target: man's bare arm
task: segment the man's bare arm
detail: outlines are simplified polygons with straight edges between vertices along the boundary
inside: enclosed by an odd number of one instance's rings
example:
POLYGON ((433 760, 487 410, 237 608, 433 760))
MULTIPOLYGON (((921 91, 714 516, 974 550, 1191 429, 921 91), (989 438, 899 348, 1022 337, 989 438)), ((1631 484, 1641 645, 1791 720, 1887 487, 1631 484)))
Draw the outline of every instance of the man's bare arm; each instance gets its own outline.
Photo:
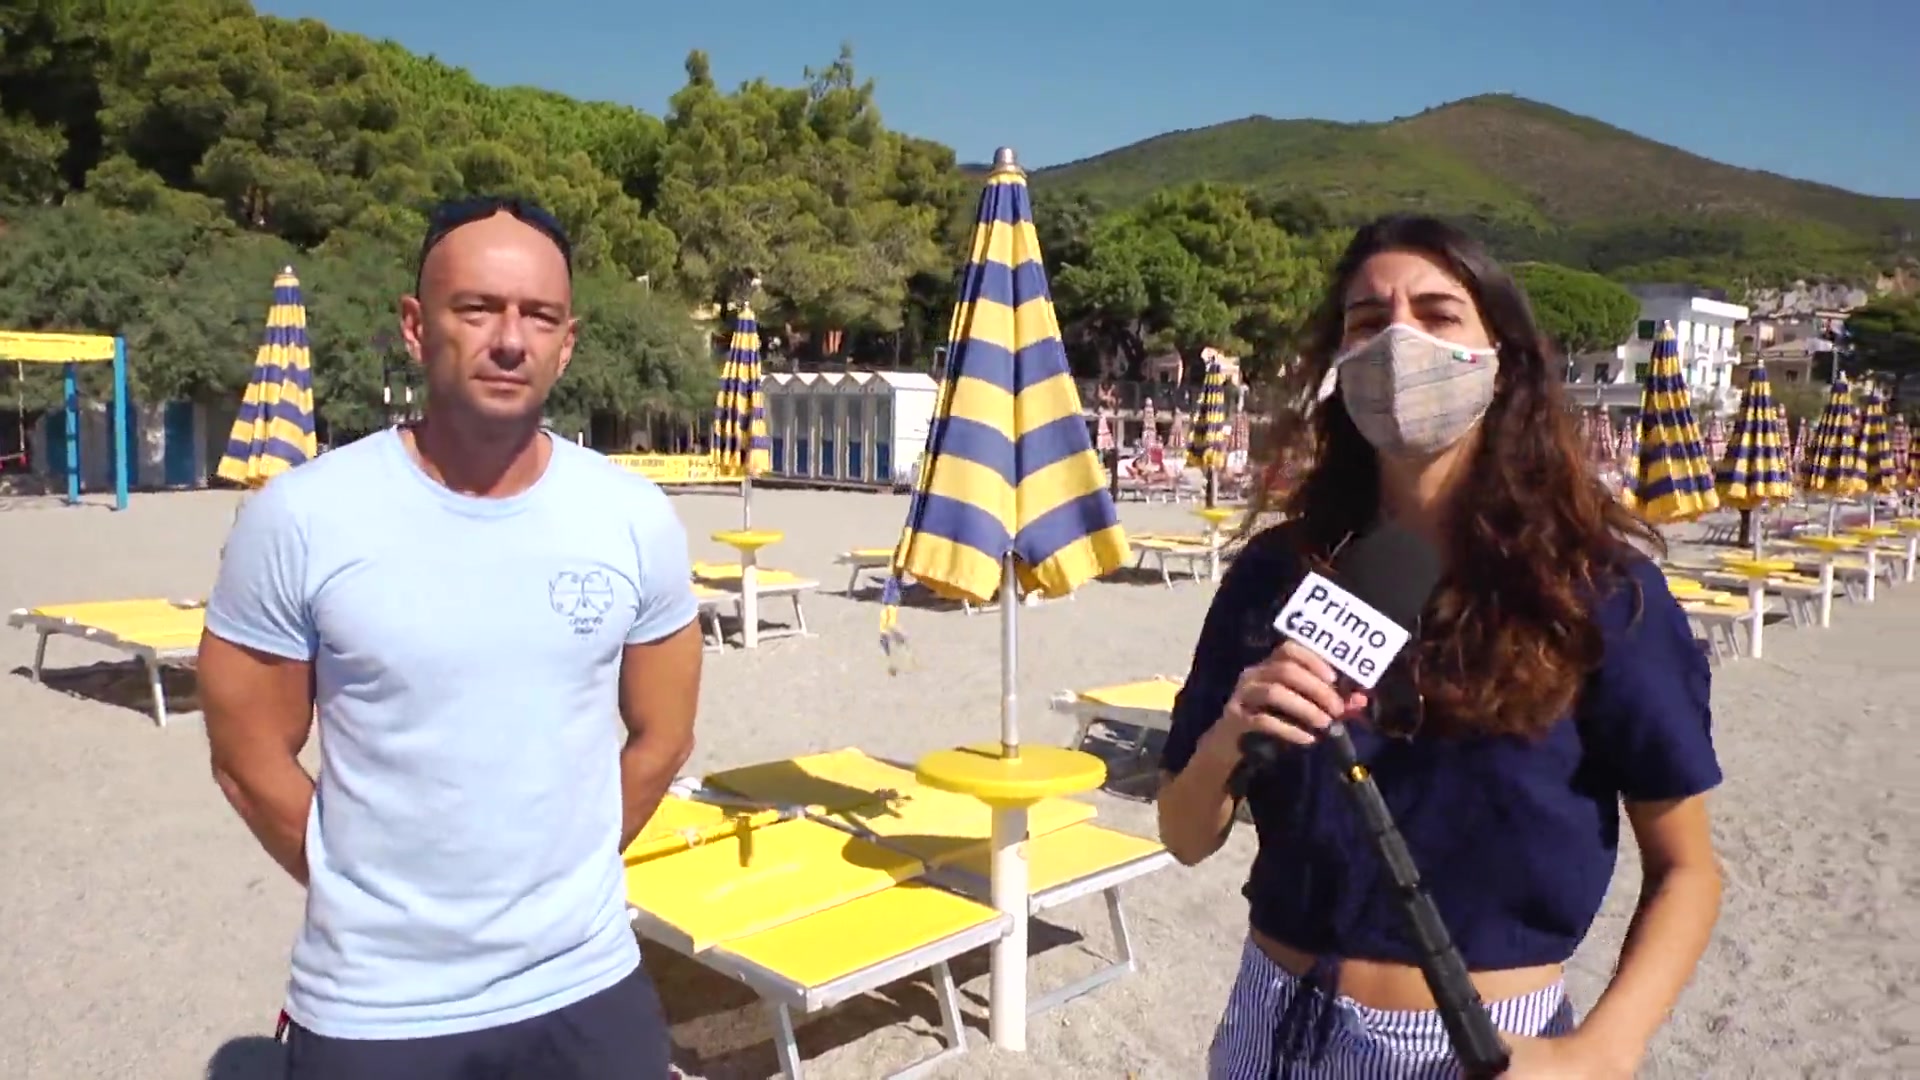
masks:
POLYGON ((628 734, 620 759, 623 806, 622 852, 629 846, 654 813, 667 790, 692 753, 703 655, 701 636, 697 621, 656 642, 629 645, 624 648, 620 676, 620 712, 628 734))
POLYGON ((286 659, 236 645, 209 633, 203 634, 198 657, 198 678, 215 781, 266 852, 300 884, 308 883, 305 837, 314 794, 314 781, 297 759, 311 732, 314 705, 311 663, 286 659))

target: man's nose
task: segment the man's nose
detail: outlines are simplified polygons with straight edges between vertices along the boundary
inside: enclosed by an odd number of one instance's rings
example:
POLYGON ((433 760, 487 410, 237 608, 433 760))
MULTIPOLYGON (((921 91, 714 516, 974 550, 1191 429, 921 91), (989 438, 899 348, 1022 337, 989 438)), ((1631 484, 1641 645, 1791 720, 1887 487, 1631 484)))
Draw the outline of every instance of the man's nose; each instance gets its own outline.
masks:
POLYGON ((520 316, 516 312, 509 311, 504 313, 498 322, 496 334, 490 348, 490 356, 496 365, 507 371, 518 366, 527 359, 526 337, 520 316))
POLYGON ((1420 325, 1414 313, 1411 299, 1408 295, 1400 294, 1393 299, 1390 318, 1390 322, 1413 326, 1420 325))

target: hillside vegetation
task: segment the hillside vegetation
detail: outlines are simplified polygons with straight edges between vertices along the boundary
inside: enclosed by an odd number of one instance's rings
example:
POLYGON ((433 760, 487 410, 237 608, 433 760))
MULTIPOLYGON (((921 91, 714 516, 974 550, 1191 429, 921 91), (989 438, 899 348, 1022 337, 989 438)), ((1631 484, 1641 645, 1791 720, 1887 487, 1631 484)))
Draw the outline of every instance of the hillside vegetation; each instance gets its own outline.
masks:
POLYGON ((1271 196, 1317 198, 1339 219, 1356 220, 1390 210, 1416 209, 1474 222, 1511 258, 1553 260, 1630 279, 1693 277, 1735 288, 1812 276, 1863 281, 1920 253, 1920 200, 1867 197, 1825 185, 1725 165, 1564 110, 1508 95, 1470 98, 1390 122, 1353 124, 1254 117, 1206 128, 1172 133, 1039 173, 1036 186, 1084 195, 1104 205, 1131 206, 1162 187, 1205 181, 1245 184, 1271 196))

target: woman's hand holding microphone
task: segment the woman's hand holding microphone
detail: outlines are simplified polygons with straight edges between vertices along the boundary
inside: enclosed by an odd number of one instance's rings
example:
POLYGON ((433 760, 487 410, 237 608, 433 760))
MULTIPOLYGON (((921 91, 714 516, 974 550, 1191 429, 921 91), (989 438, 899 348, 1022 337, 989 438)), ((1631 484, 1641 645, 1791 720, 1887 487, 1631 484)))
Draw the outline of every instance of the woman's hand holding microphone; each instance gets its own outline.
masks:
POLYGON ((1302 747, 1313 744, 1328 726, 1366 706, 1365 693, 1343 694, 1337 687, 1337 674, 1329 664, 1302 645, 1289 640, 1281 644, 1265 661, 1244 670, 1219 720, 1204 735, 1197 750, 1230 770, 1242 757, 1241 738, 1248 733, 1262 733, 1302 747))

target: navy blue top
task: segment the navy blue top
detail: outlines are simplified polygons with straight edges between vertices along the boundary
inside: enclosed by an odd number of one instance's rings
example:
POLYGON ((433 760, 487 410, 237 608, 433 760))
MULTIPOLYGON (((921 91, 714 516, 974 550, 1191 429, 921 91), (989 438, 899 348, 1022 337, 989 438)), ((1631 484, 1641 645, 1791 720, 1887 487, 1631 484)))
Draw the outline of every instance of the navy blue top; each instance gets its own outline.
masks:
MULTIPOLYGON (((1619 800, 1656 801, 1694 796, 1717 786, 1722 776, 1710 737, 1710 670, 1683 614, 1654 563, 1636 554, 1592 610, 1604 638, 1604 658, 1588 679, 1572 711, 1542 736, 1388 737, 1364 724, 1350 728, 1465 962, 1475 972, 1563 963, 1586 934, 1609 887, 1619 842, 1619 800)), ((1324 745, 1284 753, 1276 767, 1256 781, 1248 797, 1259 848, 1245 889, 1253 928, 1328 963, 1341 956, 1413 964, 1418 960, 1384 866, 1372 850, 1324 745)), ((1284 526, 1254 537, 1226 575, 1209 611, 1187 680, 1176 700, 1162 765, 1176 774, 1189 763, 1201 735, 1221 714, 1243 669, 1265 658, 1274 636, 1258 632, 1304 572, 1284 526)))

